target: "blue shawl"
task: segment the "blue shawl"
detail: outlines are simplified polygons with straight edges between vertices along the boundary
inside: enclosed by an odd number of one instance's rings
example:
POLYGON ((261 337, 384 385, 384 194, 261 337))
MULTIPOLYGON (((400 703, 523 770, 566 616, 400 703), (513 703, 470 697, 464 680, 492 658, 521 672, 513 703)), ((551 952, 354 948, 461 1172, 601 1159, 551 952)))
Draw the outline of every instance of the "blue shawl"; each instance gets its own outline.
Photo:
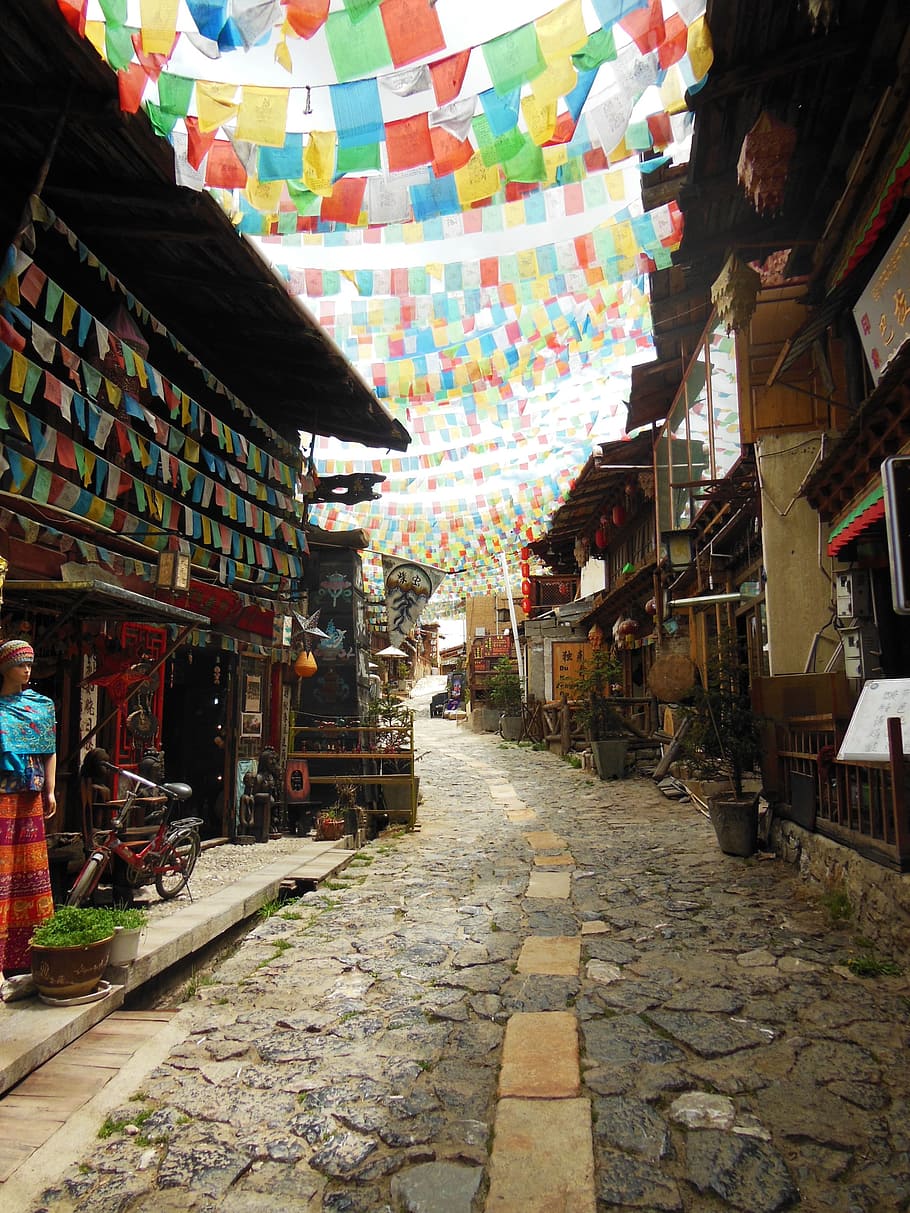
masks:
POLYGON ((32 690, 27 689, 11 695, 0 696, 0 770, 24 775, 26 768, 25 759, 29 756, 52 754, 56 752, 56 724, 54 703, 51 699, 32 690))

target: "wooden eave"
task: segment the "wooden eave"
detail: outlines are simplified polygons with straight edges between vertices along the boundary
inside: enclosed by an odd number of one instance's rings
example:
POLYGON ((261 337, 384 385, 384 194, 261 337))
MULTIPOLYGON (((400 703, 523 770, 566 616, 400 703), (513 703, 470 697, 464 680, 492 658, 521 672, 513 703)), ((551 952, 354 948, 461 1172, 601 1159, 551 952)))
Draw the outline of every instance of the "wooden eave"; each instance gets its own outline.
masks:
POLYGON ((35 193, 201 364, 260 418, 295 445, 300 430, 387 449, 406 450, 411 436, 390 414, 249 240, 239 235, 214 197, 175 185, 172 148, 154 132, 145 114, 120 112, 117 79, 89 44, 68 27, 54 0, 6 0, 0 44, 0 159, 4 166, 4 188, 0 195, 0 234, 4 248, 14 241, 30 193, 35 193))

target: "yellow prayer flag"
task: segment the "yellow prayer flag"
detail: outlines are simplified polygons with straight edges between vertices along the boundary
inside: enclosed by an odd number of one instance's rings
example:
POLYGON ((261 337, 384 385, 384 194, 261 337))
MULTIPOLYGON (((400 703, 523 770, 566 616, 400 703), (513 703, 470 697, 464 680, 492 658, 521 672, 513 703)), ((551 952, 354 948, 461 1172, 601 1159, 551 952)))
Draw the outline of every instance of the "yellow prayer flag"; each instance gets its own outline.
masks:
POLYGON ((423 224, 419 222, 412 222, 400 225, 403 236, 403 242, 406 244, 417 244, 422 242, 424 238, 423 224))
POLYGON ((561 144, 550 147, 546 147, 542 149, 548 184, 555 184, 558 170, 563 165, 568 161, 567 145, 561 144))
POLYGON ((666 113, 670 115, 685 111, 688 107, 685 98, 685 84, 681 73, 677 64, 672 64, 668 70, 664 80, 660 86, 660 92, 661 102, 666 113))
POLYGON ((541 278, 537 278, 531 285, 531 289, 532 297, 536 300, 543 300, 548 298, 554 293, 549 279, 541 278))
POLYGON ((142 45, 144 53, 169 55, 176 35, 179 0, 140 0, 140 17, 142 45))
POLYGON ((199 462, 200 450, 199 444, 193 439, 186 437, 184 444, 183 453, 187 462, 195 464, 199 462))
POLYGON ((709 27, 703 14, 689 25, 687 37, 687 50, 693 74, 696 80, 702 79, 708 71, 713 61, 713 44, 709 27))
POLYGON ((630 158, 631 153, 624 139, 623 138, 608 155, 608 163, 612 165, 621 163, 630 158))
POLYGON ((621 270, 628 268, 633 262, 638 250, 637 245, 631 225, 628 221, 624 221, 610 226, 610 232, 612 236, 616 252, 619 259, 619 266, 621 270))
POLYGON ((215 130, 234 117, 237 112, 238 107, 235 101, 238 89, 238 85, 201 81, 196 82, 196 92, 197 119, 200 131, 206 133, 215 130))
POLYGON ((567 2, 536 20, 534 24, 538 40, 543 56, 548 63, 560 57, 573 54, 584 46, 588 38, 582 7, 582 0, 567 0, 567 2))
POLYGON ((140 454, 140 464, 144 470, 150 465, 151 459, 147 446, 143 439, 133 431, 133 437, 140 454))
POLYGON ((191 408, 191 401, 189 397, 185 392, 181 392, 180 396, 181 404, 181 423, 184 427, 189 425, 192 419, 191 408))
POLYGON ((243 85, 242 98, 238 112, 236 138, 264 146, 283 147, 286 137, 289 90, 247 85, 243 85))
POLYGON ((615 170, 608 172, 605 176, 605 180, 608 194, 611 200, 617 201, 621 201, 625 199, 625 177, 622 170, 615 170))
POLYGON ((116 408, 119 407, 122 397, 122 389, 108 379, 102 379, 108 399, 112 407, 116 408))
POLYGON ((91 521, 100 522, 104 516, 108 504, 103 500, 97 497, 93 497, 88 507, 87 516, 91 521))
MULTIPOLYGON (((10 401, 10 407, 16 422, 24 437, 31 443, 31 437, 28 426, 26 415, 20 406, 10 401)), ((21 384, 17 388, 13 382, 13 373, 16 372, 16 363, 17 357, 21 362, 25 362, 21 355, 14 352, 10 375, 10 391, 21 391, 21 384)), ((23 367, 22 376, 24 381, 24 369, 23 367)))
POLYGON ((201 519, 203 534, 203 541, 206 545, 210 546, 212 542, 212 534, 210 521, 207 515, 202 514, 201 519))
POLYGON ((516 259, 520 280, 528 280, 537 278, 539 273, 535 249, 528 249, 517 252, 516 259))
POLYGON ((533 140, 539 147, 552 138, 556 125, 557 115, 555 99, 551 101, 540 101, 536 88, 533 94, 521 99, 521 110, 530 135, 533 140))
POLYGON ((137 376, 143 388, 147 388, 148 384, 147 370, 144 361, 138 355, 134 355, 134 363, 137 376))
POLYGON ((256 210, 266 213, 277 211, 284 185, 283 181, 279 180, 263 183, 252 177, 248 176, 245 191, 246 197, 256 210))
POLYGON ((321 196, 328 196, 332 193, 335 164, 336 135, 334 131, 322 132, 315 131, 310 134, 304 153, 303 162, 303 180, 307 189, 321 196))
POLYGON ((475 202, 490 197, 498 191, 500 184, 500 174, 497 166, 486 166, 480 153, 475 153, 466 165, 456 171, 454 175, 456 189, 460 203, 465 207, 475 202))
POLYGON ((62 304, 61 331, 63 336, 67 336, 72 326, 77 306, 76 300, 64 293, 62 304))
POLYGON ((83 473, 82 482, 86 488, 91 482, 97 456, 87 449, 84 449, 83 456, 83 473))
POLYGON ((105 23, 102 21, 89 21, 85 22, 84 36, 92 45, 100 57, 106 60, 105 47, 105 23))
POLYGON ((506 229, 522 226, 525 222, 526 218, 524 200, 517 200, 505 203, 502 208, 503 220, 504 225, 506 229))
POLYGON ((556 103, 558 98, 565 96, 575 88, 578 79, 576 70, 570 58, 564 57, 549 64, 543 73, 534 78, 531 95, 541 104, 556 103))
MULTIPOLYGON (((17 394, 21 393, 24 386, 28 365, 28 361, 19 351, 13 350, 9 378, 9 390, 17 394)), ((25 437, 30 437, 27 425, 23 426, 16 411, 17 406, 13 405, 13 409, 25 437)))

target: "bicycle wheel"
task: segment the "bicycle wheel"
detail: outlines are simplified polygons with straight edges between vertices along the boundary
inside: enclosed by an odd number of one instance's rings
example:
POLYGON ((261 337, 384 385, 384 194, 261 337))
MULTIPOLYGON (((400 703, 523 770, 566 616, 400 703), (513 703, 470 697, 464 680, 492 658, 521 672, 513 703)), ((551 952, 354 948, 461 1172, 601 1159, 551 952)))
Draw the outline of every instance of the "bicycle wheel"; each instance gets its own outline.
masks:
POLYGON ((66 906, 80 906, 91 896, 98 884, 102 873, 106 866, 106 858, 94 852, 86 862, 67 897, 66 906))
POLYGON ((201 849, 199 836, 194 832, 182 836, 175 842, 166 844, 162 849, 155 877, 156 890, 162 899, 171 899, 177 896, 185 887, 193 871, 201 849))

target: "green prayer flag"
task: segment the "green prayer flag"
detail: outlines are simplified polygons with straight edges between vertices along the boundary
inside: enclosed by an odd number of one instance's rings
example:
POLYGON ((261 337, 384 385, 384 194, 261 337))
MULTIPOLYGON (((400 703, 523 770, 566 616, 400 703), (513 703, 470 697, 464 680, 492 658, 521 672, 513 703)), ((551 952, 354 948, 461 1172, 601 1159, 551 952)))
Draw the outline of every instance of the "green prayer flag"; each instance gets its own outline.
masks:
POLYGON ((527 133, 522 135, 523 145, 518 152, 502 164, 506 177, 510 181, 524 183, 541 182, 546 180, 548 176, 542 150, 527 133))
POLYGON ((158 79, 159 107, 166 113, 185 118, 189 107, 195 82, 192 78, 184 77, 172 73, 162 72, 158 79))
POLYGON ((336 177, 344 174, 369 170, 379 170, 381 166, 380 147, 379 143, 369 143, 362 146, 338 146, 336 157, 336 177))
POLYGON ((114 70, 119 72, 128 66, 132 60, 134 49, 132 41, 133 30, 121 24, 108 21, 105 27, 105 56, 110 67, 114 70))
POLYGON ((63 296, 63 288, 49 278, 46 285, 45 306, 44 316, 48 322, 52 321, 58 309, 63 296))
POLYGON ((599 30, 590 35, 585 45, 576 53, 572 55, 572 62, 578 71, 589 71, 597 68, 602 64, 616 59, 617 55, 613 30, 609 28, 599 30))
POLYGON ((176 125, 179 115, 165 112, 157 105, 148 101, 145 106, 149 119, 157 134, 164 138, 168 138, 176 125))
POLYGON ((507 93, 531 81, 543 72, 547 65, 540 48, 534 24, 530 23, 482 44, 482 51, 496 92, 500 94, 507 93))
POLYGON ((322 198, 303 186, 301 182, 287 181, 287 187, 288 193, 299 215, 304 216, 318 214, 322 198))
POLYGON ((477 115, 472 122, 472 131, 484 164, 488 167, 505 162, 518 154, 522 149, 525 137, 517 127, 498 137, 494 135, 488 119, 485 115, 477 115))
POLYGON ((374 7, 355 22, 346 11, 330 13, 325 26, 328 47, 339 83, 376 75, 380 70, 392 66, 392 61, 381 13, 379 7, 374 7))

